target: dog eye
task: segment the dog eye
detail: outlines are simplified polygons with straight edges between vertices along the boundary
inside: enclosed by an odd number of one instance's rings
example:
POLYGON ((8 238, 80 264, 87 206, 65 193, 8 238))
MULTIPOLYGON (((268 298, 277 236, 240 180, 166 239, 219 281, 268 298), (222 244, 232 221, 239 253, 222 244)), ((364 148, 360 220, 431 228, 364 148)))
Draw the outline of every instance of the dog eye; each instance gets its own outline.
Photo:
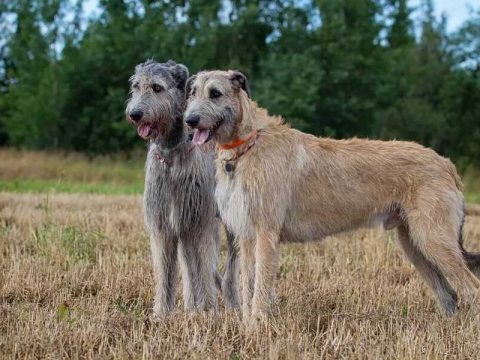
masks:
POLYGON ((161 85, 157 84, 153 84, 152 87, 153 91, 157 93, 161 92, 163 89, 163 87, 161 85))
POLYGON ((133 89, 138 90, 140 89, 139 84, 140 83, 134 83, 132 86, 133 89))
POLYGON ((222 97, 222 93, 216 89, 210 89, 209 93, 209 97, 212 99, 215 99, 220 97, 221 95, 222 97))

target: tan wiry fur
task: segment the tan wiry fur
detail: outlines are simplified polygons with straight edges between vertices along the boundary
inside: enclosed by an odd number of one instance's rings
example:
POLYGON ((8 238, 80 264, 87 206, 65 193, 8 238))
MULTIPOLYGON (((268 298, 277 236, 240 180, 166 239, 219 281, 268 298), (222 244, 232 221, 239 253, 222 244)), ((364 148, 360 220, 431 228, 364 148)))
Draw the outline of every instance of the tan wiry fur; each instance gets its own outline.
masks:
POLYGON ((279 241, 304 241, 317 240, 333 234, 366 226, 383 225, 386 229, 397 228, 400 245, 434 292, 439 303, 447 313, 455 313, 457 297, 448 280, 467 297, 476 296, 480 286, 480 282, 467 267, 459 240, 464 214, 464 202, 461 181, 453 164, 433 151, 415 143, 399 141, 378 141, 362 139, 336 140, 305 134, 284 124, 280 118, 271 116, 248 97, 244 89, 245 79, 238 83, 238 72, 200 72, 191 82, 190 87, 197 90, 189 97, 186 114, 201 116, 197 128, 203 129, 218 125, 215 137, 219 145, 247 137, 254 130, 258 130, 258 137, 252 147, 247 150, 244 145, 230 150, 217 149, 217 182, 216 197, 222 218, 236 236, 240 249, 243 310, 244 319, 256 319, 269 312, 274 280, 278 267, 279 241), (225 107, 232 107, 234 114, 233 119, 216 119, 216 112, 225 112, 225 107), (208 98, 208 88, 213 86, 221 90, 223 97, 213 100, 208 98), (234 171, 225 171, 227 162, 234 166, 234 171))

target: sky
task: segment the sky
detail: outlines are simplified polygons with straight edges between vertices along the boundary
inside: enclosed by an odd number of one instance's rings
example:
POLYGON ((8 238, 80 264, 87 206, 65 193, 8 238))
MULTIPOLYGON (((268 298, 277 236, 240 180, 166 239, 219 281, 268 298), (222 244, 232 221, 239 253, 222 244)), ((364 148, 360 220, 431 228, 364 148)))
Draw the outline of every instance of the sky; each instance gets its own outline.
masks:
MULTIPOLYGON (((480 8, 479 7, 478 0, 433 0, 433 1, 437 15, 439 16, 443 13, 447 15, 447 27, 448 33, 457 30, 464 21, 468 18, 470 11, 469 6, 471 9, 476 2, 476 9, 480 8)), ((419 0, 410 0, 409 3, 411 7, 417 7, 422 2, 419 0)))
MULTIPOLYGON (((460 25, 467 19, 470 11, 469 7, 471 8, 476 3, 476 9, 479 9, 478 0, 433 0, 437 15, 446 14, 448 19, 447 26, 448 33, 457 30, 460 25)), ((98 10, 98 0, 86 0, 84 4, 84 8, 87 13, 92 14, 98 10)), ((416 8, 421 2, 421 0, 409 0, 410 7, 416 8)))

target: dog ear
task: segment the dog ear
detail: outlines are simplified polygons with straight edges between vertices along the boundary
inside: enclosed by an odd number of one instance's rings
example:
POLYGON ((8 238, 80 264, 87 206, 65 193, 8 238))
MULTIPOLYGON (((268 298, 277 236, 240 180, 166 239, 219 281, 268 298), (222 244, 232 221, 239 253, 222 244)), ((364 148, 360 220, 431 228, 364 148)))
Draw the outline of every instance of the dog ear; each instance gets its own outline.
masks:
POLYGON ((192 75, 186 82, 185 89, 185 98, 188 99, 191 94, 192 88, 192 86, 196 78, 196 75, 192 75))
POLYGON ((176 83, 178 88, 182 90, 185 88, 185 84, 189 74, 187 67, 181 64, 177 64, 171 60, 170 59, 167 63, 173 65, 170 67, 170 71, 176 83))
POLYGON ((245 75, 242 73, 238 71, 232 71, 229 79, 232 82, 233 86, 239 89, 243 89, 246 93, 249 98, 251 94, 249 86, 248 81, 245 75))

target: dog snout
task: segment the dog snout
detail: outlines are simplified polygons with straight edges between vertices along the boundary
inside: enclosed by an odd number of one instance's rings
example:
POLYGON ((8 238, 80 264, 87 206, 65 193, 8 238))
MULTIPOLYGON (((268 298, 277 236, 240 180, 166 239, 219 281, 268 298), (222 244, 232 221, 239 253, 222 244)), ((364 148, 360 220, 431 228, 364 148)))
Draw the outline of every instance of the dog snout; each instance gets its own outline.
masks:
POLYGON ((189 115, 186 119, 186 123, 191 127, 194 128, 199 125, 200 120, 200 116, 199 115, 191 114, 193 115, 189 115))
POLYGON ((139 110, 135 110, 131 112, 130 112, 129 116, 131 120, 137 122, 141 120, 143 116, 143 112, 139 110))

